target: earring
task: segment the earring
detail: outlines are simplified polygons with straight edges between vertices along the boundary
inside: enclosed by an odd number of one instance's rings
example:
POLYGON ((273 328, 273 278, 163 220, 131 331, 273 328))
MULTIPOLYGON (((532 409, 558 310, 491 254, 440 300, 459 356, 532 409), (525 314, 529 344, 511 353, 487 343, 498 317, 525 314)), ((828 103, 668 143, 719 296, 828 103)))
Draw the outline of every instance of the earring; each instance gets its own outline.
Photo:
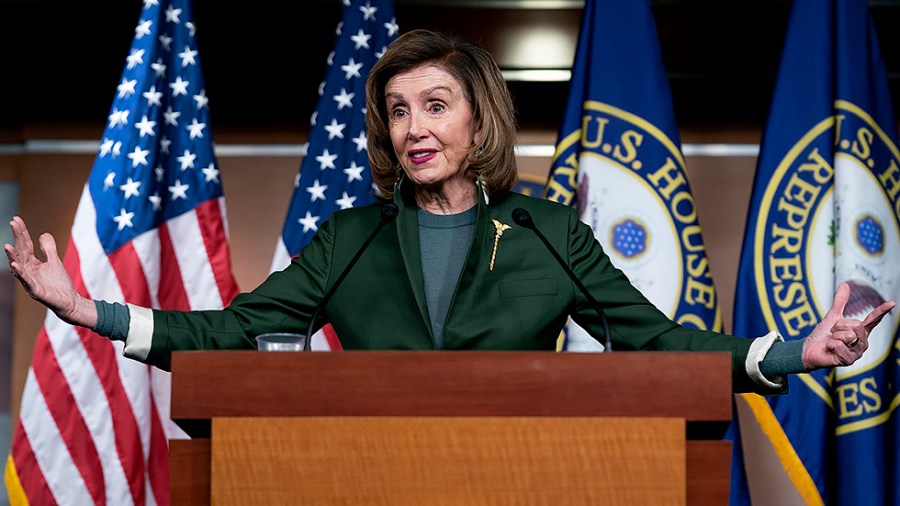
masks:
POLYGON ((483 153, 483 149, 481 148, 477 148, 474 153, 476 158, 477 158, 481 157, 483 153))

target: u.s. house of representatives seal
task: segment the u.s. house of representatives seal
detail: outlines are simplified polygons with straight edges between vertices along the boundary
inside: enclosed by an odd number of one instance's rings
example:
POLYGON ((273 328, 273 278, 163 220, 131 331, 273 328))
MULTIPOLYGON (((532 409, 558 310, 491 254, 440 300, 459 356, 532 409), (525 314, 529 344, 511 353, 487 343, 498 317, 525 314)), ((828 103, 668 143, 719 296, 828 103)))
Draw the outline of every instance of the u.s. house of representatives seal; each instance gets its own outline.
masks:
MULTIPOLYGON (((847 281, 851 288, 850 299, 845 310, 845 317, 862 319, 884 300, 899 298, 897 282, 900 266, 900 159, 896 145, 863 110, 848 102, 836 101, 834 116, 822 120, 795 144, 776 169, 766 189, 756 223, 754 246, 756 284, 763 314, 769 327, 779 329, 786 339, 801 338, 807 335, 830 307, 837 283, 847 281)), ((885 422, 900 400, 894 382, 900 367, 900 343, 896 339, 897 317, 889 313, 870 335, 868 351, 853 365, 801 376, 805 384, 835 411, 837 435, 862 430, 885 422)))
POLYGON ((677 144, 657 127, 640 117, 605 103, 589 101, 584 103, 581 129, 571 133, 558 144, 551 178, 547 188, 547 198, 569 204, 577 197, 582 220, 589 224, 612 261, 651 302, 675 321, 687 327, 721 329, 721 316, 697 216, 697 212, 686 176, 684 159, 677 144))

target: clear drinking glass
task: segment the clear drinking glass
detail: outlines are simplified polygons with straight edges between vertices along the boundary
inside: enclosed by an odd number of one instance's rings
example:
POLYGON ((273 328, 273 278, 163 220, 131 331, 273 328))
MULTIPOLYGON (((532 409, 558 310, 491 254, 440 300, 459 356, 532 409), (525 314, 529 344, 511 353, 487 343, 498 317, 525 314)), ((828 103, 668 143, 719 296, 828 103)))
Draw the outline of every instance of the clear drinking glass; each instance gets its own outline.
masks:
POLYGON ((303 351, 306 339, 306 335, 293 333, 265 333, 256 337, 259 352, 260 351, 303 351))

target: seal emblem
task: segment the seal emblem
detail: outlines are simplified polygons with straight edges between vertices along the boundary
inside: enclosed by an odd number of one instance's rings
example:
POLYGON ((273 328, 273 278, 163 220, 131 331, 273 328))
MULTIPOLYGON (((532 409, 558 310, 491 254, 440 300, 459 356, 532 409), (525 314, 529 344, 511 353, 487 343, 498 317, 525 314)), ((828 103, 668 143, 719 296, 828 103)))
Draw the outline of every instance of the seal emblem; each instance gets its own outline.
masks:
MULTIPOLYGON (((847 281, 851 289, 850 299, 844 311, 845 317, 861 319, 885 300, 898 298, 900 291, 894 280, 900 278, 900 231, 897 224, 900 213, 900 160, 896 146, 863 110, 848 102, 836 101, 836 115, 822 120, 794 145, 773 174, 758 212, 754 240, 756 262, 754 270, 762 312, 769 328, 777 328, 788 339, 799 339, 808 335, 830 306, 832 293, 839 282, 847 281)), ((799 376, 803 383, 835 411, 837 435, 862 430, 884 422, 899 399, 892 381, 900 371, 896 341, 897 319, 890 312, 869 336, 869 350, 853 365, 799 376)))
POLYGON ((581 129, 571 133, 558 144, 546 197, 570 205, 576 198, 582 221, 589 224, 612 261, 651 302, 675 321, 687 327, 721 330, 721 314, 697 217, 697 212, 686 176, 684 158, 677 144, 657 127, 640 117, 606 103, 588 101, 584 103, 581 129))

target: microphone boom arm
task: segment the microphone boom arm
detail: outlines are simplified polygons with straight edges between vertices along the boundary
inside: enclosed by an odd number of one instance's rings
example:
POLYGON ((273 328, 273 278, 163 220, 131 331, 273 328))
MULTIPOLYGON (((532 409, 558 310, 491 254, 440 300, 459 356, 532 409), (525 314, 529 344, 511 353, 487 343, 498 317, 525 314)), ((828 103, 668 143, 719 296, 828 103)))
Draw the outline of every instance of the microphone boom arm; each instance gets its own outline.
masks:
POLYGON ((395 219, 398 213, 398 206, 393 203, 389 203, 382 207, 379 223, 366 239, 315 308, 308 325, 304 347, 304 351, 310 351, 311 347, 312 334, 317 320, 321 312, 346 277, 358 261, 361 256, 378 234, 383 227, 395 219))

